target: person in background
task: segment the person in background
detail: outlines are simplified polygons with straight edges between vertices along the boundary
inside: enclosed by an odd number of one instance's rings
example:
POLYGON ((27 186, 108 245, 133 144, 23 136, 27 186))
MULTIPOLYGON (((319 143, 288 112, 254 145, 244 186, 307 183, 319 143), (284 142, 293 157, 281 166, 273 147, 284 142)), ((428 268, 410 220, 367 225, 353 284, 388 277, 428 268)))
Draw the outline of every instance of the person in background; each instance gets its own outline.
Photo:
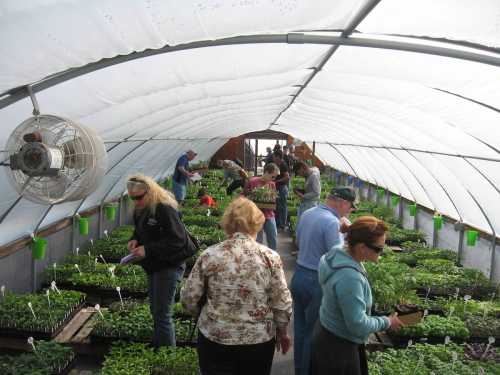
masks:
POLYGON ((195 316, 200 312, 198 323, 198 353, 200 369, 203 375, 265 375, 270 374, 275 347, 285 355, 291 344, 287 331, 291 315, 292 303, 279 254, 255 241, 256 235, 260 231, 265 220, 264 215, 253 202, 243 197, 238 197, 229 204, 221 221, 221 225, 227 235, 228 239, 207 249, 199 256, 185 285, 181 291, 181 302, 185 309, 195 316))
POLYGON ((283 230, 284 230, 287 224, 287 208, 288 186, 290 178, 288 166, 286 164, 283 160, 283 156, 282 152, 278 150, 273 152, 273 162, 279 167, 280 173, 276 178, 275 182, 278 193, 276 219, 277 228, 283 230))
POLYGON ((222 167, 224 171, 224 178, 223 185, 230 180, 232 180, 226 190, 227 195, 232 195, 233 191, 241 187, 243 188, 248 177, 246 171, 240 166, 232 160, 220 160, 217 162, 218 166, 222 167))
POLYGON ((152 178, 138 174, 129 178, 127 182, 127 189, 134 208, 133 217, 135 227, 133 235, 127 245, 129 252, 140 259, 140 264, 147 274, 150 309, 153 317, 153 330, 152 347, 176 346, 174 323, 172 319, 172 309, 177 283, 181 281, 185 268, 185 264, 170 264, 165 257, 168 253, 184 247, 186 243, 186 230, 179 217, 178 210, 178 204, 173 195, 159 186, 152 178))
POLYGON ((293 299, 294 321, 294 362, 296 375, 309 375, 311 366, 311 339, 314 326, 318 318, 322 295, 322 291, 318 279, 318 267, 320 258, 334 246, 343 246, 343 237, 340 232, 340 218, 346 216, 355 208, 354 203, 356 198, 354 190, 348 187, 339 187, 331 190, 325 202, 304 212, 297 226, 297 240, 299 251, 295 272, 291 281, 291 290, 293 299))
MULTIPOLYGON (((258 187, 267 186, 271 189, 276 190, 274 180, 279 173, 279 168, 273 163, 269 163, 264 168, 263 175, 261 176, 252 177, 245 186, 244 193, 247 196, 251 195, 252 190, 258 187)), ((257 242, 263 243, 264 231, 265 233, 268 247, 274 250, 277 250, 277 230, 274 210, 270 209, 261 209, 265 218, 263 229, 257 234, 257 242)))
POLYGON ((264 159, 264 165, 265 165, 269 163, 273 162, 272 148, 268 147, 266 149, 266 155, 264 159))
POLYGON ((320 170, 316 167, 309 167, 305 162, 301 161, 294 164, 294 174, 305 178, 304 190, 294 188, 294 192, 301 201, 297 210, 297 220, 300 221, 301 214, 310 208, 317 206, 321 193, 320 170))
POLYGON ((189 150, 179 158, 176 163, 172 180, 173 184, 173 192, 177 201, 182 204, 185 198, 187 189, 187 185, 189 180, 194 174, 188 171, 189 166, 189 162, 195 158, 197 154, 193 150, 189 150))
POLYGON ((383 251, 388 227, 383 221, 371 216, 361 216, 346 228, 347 251, 343 250, 341 246, 336 246, 321 258, 319 268, 319 280, 323 293, 318 322, 314 328, 312 353, 313 375, 368 375, 368 368, 365 347, 369 334, 388 329, 398 330, 403 324, 396 315, 385 317, 370 317, 373 302, 371 288, 362 262, 368 261, 376 263, 383 251))
POLYGON ((200 200, 199 202, 200 206, 206 207, 207 208, 216 206, 216 203, 214 199, 210 196, 205 188, 200 188, 197 195, 200 200))
POLYGON ((294 157, 293 156, 290 152, 290 146, 284 145, 283 148, 283 159, 286 164, 290 172, 294 170, 294 166, 296 162, 294 157))
POLYGON ((281 145, 280 145, 278 140, 277 139, 276 143, 273 148, 273 152, 276 151, 282 151, 282 149, 281 145))

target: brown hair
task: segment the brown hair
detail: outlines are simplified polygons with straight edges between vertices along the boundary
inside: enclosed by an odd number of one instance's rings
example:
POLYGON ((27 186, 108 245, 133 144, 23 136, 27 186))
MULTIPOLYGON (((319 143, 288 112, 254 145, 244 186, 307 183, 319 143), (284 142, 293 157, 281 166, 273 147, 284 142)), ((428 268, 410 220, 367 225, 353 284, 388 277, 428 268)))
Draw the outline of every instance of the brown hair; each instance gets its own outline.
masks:
POLYGON ((277 173, 281 172, 280 171, 278 166, 274 163, 269 163, 265 165, 263 171, 265 173, 271 174, 276 172, 277 173))
POLYGON ((377 238, 378 238, 385 234, 388 230, 387 224, 383 221, 375 217, 371 216, 361 216, 354 221, 345 231, 347 233, 346 240, 350 248, 353 248, 356 244, 360 243, 364 243, 371 244, 375 242, 377 238))
POLYGON ((246 234, 253 234, 257 233, 261 230, 265 220, 265 218, 261 210, 249 199, 242 197, 238 197, 231 202, 226 209, 221 220, 221 225, 227 235, 230 236, 236 232, 240 232, 246 234))

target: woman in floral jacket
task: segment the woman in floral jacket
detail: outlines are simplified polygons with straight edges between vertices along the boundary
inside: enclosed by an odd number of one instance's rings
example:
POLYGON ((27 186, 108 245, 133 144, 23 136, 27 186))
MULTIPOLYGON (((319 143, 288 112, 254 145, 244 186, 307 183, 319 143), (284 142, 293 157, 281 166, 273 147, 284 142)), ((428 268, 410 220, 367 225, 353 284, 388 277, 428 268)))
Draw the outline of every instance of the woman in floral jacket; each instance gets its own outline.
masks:
POLYGON ((286 282, 280 256, 274 251, 256 242, 256 235, 261 229, 265 219, 262 213, 253 202, 240 196, 228 206, 220 223, 228 236, 227 240, 206 249, 197 260, 188 280, 181 292, 181 303, 193 315, 199 314, 198 350, 200 367, 203 375, 257 374, 262 375, 270 373, 275 347, 284 354, 290 348, 290 340, 287 331, 292 309, 292 301, 286 282))

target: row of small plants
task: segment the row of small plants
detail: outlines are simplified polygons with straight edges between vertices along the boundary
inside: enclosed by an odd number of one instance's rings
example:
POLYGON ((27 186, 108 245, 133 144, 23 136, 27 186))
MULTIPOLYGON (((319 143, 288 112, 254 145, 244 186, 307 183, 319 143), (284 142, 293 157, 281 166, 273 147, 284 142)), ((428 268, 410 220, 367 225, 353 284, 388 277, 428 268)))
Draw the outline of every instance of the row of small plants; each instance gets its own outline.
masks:
MULTIPOLYGON (((94 317, 97 321, 92 331, 92 339, 97 341, 123 339, 142 342, 151 342, 153 331, 153 321, 148 302, 129 301, 124 301, 123 304, 119 302, 113 304, 106 310, 102 310, 102 312, 94 317)), ((189 317, 178 303, 174 305, 174 321, 177 343, 194 345, 195 322, 189 317)))
POLYGON ((26 294, 20 295, 7 292, 0 300, 0 335, 7 335, 18 336, 28 332, 32 333, 30 335, 38 338, 51 338, 64 326, 83 304, 85 300, 85 294, 75 291, 71 291, 59 290, 55 289, 48 289, 38 294, 26 294))
POLYGON ((369 373, 372 375, 406 375, 410 374, 427 375, 466 375, 489 374, 500 374, 500 357, 496 349, 485 345, 458 345, 453 343, 436 345, 422 344, 417 343, 405 349, 389 349, 382 351, 370 353, 369 358, 369 373))
POLYGON ((106 356, 100 375, 123 375, 127 374, 142 375, 199 375, 198 357, 196 349, 188 347, 162 347, 156 350, 143 343, 133 343, 117 342, 111 348, 110 352, 106 356))
POLYGON ((75 355, 71 347, 60 344, 53 341, 32 341, 33 352, 25 353, 16 356, 0 355, 0 374, 5 375, 48 375, 59 374, 69 369, 75 357, 75 355))

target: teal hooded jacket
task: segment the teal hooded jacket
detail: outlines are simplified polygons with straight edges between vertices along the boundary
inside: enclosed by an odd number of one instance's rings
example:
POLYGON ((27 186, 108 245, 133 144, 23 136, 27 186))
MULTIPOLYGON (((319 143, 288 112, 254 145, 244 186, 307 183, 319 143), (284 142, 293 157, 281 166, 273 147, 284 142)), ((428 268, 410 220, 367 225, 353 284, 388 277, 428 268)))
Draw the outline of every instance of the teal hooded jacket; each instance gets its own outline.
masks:
POLYGON ((388 329, 390 324, 387 317, 371 317, 372 296, 371 289, 364 267, 353 258, 339 246, 333 248, 321 258, 319 268, 319 281, 323 292, 323 296, 320 309, 320 321, 323 327, 334 334, 349 341, 360 344, 365 343, 371 333, 388 329))

